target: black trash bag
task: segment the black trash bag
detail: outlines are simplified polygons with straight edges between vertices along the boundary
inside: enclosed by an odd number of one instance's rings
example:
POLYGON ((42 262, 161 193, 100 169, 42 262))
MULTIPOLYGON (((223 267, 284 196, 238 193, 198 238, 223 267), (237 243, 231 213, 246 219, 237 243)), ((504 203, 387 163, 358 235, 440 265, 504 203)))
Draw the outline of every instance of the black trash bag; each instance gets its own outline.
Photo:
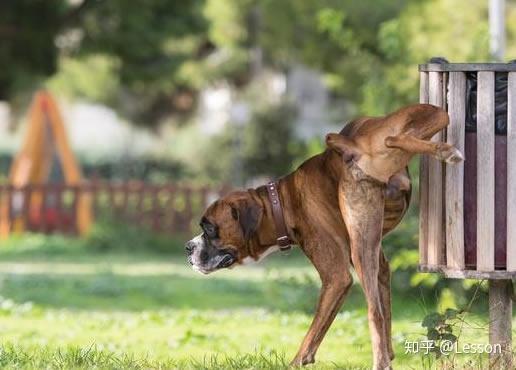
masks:
POLYGON ((428 63, 435 64, 448 64, 449 62, 446 58, 438 56, 439 57, 432 57, 429 61, 428 63))
MULTIPOLYGON (((507 135, 507 84, 508 72, 495 72, 495 135, 507 135)), ((466 132, 477 132, 477 72, 466 72, 466 120, 465 124, 466 132)))
MULTIPOLYGON (((495 72, 495 135, 507 135, 507 83, 508 73, 504 72, 495 72)), ((477 72, 466 72, 466 120, 465 124, 466 132, 476 132, 477 112, 477 72)), ((429 63, 448 64, 448 60, 443 57, 434 57, 429 60, 429 63)), ((516 63, 516 60, 512 60, 508 64, 516 63)))

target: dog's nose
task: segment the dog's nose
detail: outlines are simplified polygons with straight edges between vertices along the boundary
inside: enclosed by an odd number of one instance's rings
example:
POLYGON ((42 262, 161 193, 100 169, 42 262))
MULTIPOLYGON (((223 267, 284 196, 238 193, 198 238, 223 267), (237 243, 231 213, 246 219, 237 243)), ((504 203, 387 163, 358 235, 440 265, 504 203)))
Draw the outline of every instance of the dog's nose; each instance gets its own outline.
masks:
POLYGON ((188 241, 185 246, 185 251, 186 249, 187 254, 192 254, 193 252, 193 248, 194 250, 195 245, 192 241, 188 241))

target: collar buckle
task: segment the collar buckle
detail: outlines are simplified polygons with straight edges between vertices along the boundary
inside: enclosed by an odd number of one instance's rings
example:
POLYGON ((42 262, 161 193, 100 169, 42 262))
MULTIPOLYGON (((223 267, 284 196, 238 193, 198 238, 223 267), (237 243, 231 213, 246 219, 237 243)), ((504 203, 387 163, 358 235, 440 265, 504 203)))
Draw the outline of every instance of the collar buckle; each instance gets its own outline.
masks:
POLYGON ((285 235, 278 238, 277 239, 278 244, 281 250, 288 249, 290 249, 290 240, 288 236, 285 235))
POLYGON ((277 185, 275 182, 269 182, 266 187, 271 205, 274 223, 276 230, 278 236, 276 240, 278 246, 281 251, 287 251, 291 249, 291 244, 292 242, 288 235, 287 228, 285 222, 277 185))

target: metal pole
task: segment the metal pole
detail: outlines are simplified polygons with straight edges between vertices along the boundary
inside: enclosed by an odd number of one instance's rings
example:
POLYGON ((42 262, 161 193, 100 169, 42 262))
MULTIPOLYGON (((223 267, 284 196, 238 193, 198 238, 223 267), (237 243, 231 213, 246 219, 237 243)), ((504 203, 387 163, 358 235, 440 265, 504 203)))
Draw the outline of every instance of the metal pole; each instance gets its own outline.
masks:
POLYGON ((490 50, 491 58, 495 61, 501 62, 504 59, 506 39, 505 34, 505 0, 489 0, 489 23, 490 45, 490 50))
MULTIPOLYGON (((493 349, 490 355, 490 369, 508 369, 512 368, 512 280, 489 280, 489 342, 493 349)), ((492 60, 499 62, 504 60, 506 38, 505 33, 505 0, 489 0, 489 23, 490 45, 490 52, 492 60)))

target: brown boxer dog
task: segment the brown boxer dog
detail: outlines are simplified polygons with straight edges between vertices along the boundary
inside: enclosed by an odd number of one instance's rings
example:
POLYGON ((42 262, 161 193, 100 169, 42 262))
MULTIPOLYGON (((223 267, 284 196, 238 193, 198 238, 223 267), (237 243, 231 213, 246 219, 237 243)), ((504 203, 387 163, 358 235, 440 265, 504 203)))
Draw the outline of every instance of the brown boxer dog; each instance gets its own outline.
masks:
POLYGON ((447 144, 427 141, 448 124, 448 116, 446 112, 432 105, 419 104, 406 107, 385 117, 357 119, 346 126, 340 133, 327 135, 327 150, 307 160, 296 170, 273 184, 243 191, 234 191, 214 202, 206 211, 200 223, 203 233, 186 243, 188 258, 194 269, 204 274, 251 261, 258 261, 286 244, 285 238, 299 245, 319 273, 322 285, 314 319, 293 361, 292 365, 302 365, 314 362, 315 353, 342 304, 352 284, 350 266, 354 268, 364 290, 368 305, 368 315, 375 369, 389 369, 394 355, 391 340, 391 306, 389 265, 381 248, 381 238, 397 226, 408 209, 411 192, 410 180, 406 165, 415 153, 426 153, 450 162, 460 161, 462 157, 455 148, 447 144))

